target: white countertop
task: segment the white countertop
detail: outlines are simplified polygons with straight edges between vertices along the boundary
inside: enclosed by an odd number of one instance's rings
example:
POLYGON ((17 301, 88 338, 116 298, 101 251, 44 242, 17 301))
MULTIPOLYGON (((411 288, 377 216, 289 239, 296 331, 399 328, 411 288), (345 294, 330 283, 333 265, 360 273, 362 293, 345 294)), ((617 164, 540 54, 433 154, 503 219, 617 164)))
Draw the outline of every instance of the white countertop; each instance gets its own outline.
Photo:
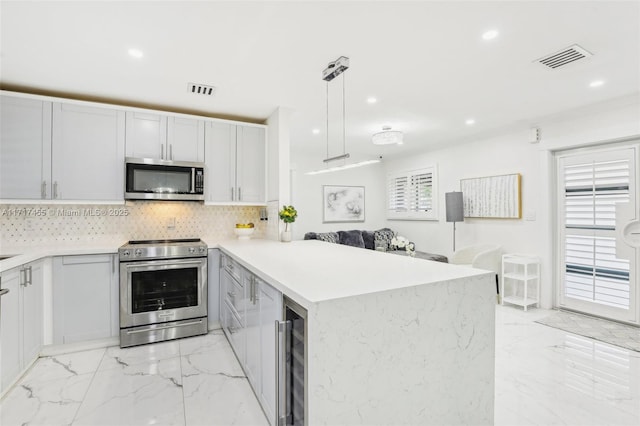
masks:
POLYGON ((493 273, 468 267, 396 255, 315 240, 295 241, 288 243, 266 240, 230 240, 218 243, 221 249, 239 260, 241 264, 264 279, 279 290, 307 308, 316 303, 330 300, 398 289, 493 273))

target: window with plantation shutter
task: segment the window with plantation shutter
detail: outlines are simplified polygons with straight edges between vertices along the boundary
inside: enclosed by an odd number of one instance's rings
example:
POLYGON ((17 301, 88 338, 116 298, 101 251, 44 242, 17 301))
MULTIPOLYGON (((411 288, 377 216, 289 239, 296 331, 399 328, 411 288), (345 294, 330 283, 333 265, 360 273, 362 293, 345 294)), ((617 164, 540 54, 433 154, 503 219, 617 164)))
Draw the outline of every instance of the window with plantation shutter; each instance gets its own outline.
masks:
MULTIPOLYGON (((561 245, 562 255, 562 278, 561 305, 582 310, 588 305, 587 312, 615 318, 611 310, 628 311, 632 303, 632 282, 630 278, 630 261, 619 257, 617 253, 617 244, 621 244, 616 235, 616 213, 617 205, 629 205, 632 195, 630 189, 633 173, 633 156, 620 152, 570 156, 560 163, 561 188, 563 197, 561 218, 563 225, 561 245)), ((623 314, 618 319, 626 319, 623 314)))
POLYGON ((387 183, 387 218, 392 219, 423 220, 437 220, 436 202, 435 198, 436 190, 436 179, 435 166, 423 169, 409 171, 393 172, 388 174, 387 183))

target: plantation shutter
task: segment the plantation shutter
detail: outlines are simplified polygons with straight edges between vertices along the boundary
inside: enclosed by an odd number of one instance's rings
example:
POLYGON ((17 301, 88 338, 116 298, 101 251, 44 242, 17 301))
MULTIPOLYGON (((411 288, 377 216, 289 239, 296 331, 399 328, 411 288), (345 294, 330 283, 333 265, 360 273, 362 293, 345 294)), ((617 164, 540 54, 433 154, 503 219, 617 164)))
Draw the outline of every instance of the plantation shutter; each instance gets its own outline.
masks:
POLYGON ((565 224, 564 251, 564 296, 629 310, 630 300, 630 261, 616 258, 616 203, 629 203, 630 160, 625 160, 601 161, 594 160, 578 164, 565 165, 562 171, 564 178, 564 220, 565 224))
POLYGON ((437 219, 437 214, 435 207, 436 203, 433 196, 435 192, 435 167, 425 168, 427 169, 389 173, 387 181, 387 217, 390 219, 407 219, 422 220, 437 219))

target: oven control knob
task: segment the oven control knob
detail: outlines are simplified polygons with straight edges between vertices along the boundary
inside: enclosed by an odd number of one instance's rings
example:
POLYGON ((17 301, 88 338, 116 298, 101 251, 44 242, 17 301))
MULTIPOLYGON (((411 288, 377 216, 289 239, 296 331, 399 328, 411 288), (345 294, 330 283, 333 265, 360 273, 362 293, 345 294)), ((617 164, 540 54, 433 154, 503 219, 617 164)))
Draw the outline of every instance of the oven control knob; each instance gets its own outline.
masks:
POLYGON ((128 257, 130 254, 129 250, 126 250, 122 252, 122 254, 124 257, 128 257))
POLYGON ((134 253, 137 257, 142 255, 142 250, 140 249, 136 249, 134 253))
POLYGON ((194 252, 195 254, 196 249, 193 247, 189 247, 189 253, 193 254, 194 252))
POLYGON ((206 249, 205 247, 200 247, 199 249, 200 253, 205 253, 206 249))

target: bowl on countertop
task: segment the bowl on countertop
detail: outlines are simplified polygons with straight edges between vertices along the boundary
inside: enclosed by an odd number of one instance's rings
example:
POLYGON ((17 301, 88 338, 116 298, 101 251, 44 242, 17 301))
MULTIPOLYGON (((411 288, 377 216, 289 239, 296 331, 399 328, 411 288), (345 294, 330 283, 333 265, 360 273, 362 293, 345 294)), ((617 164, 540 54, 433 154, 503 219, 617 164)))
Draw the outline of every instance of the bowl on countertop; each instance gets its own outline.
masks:
POLYGON ((248 240, 255 230, 254 224, 253 223, 250 223, 246 224, 236 224, 234 231, 238 238, 238 239, 243 240, 248 240))

